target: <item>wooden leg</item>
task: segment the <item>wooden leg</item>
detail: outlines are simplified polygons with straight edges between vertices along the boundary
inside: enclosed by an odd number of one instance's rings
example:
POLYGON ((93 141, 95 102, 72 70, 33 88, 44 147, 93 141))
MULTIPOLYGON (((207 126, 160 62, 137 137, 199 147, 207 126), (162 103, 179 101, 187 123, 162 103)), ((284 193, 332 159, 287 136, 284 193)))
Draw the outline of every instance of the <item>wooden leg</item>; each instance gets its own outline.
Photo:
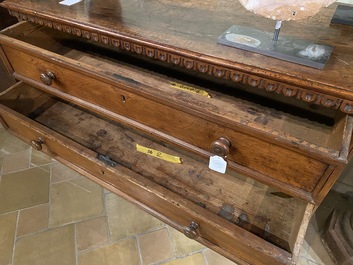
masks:
POLYGON ((325 231, 323 239, 326 246, 329 250, 336 262, 340 265, 353 265, 353 209, 347 210, 343 210, 335 209, 328 218, 326 231, 325 231))

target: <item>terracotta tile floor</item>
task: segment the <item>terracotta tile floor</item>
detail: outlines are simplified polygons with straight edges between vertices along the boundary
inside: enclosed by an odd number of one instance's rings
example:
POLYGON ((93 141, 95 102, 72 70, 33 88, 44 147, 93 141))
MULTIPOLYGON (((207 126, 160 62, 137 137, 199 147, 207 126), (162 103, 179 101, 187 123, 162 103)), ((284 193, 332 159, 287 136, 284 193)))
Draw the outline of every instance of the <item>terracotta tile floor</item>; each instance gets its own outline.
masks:
MULTIPOLYGON (((69 265, 73 264, 82 265, 132 265, 137 264, 146 265, 150 264, 179 265, 229 265, 233 263, 194 241, 188 239, 180 233, 114 194, 109 192, 40 152, 35 151, 0 128, 0 165, 1 169, 0 182, 0 265, 69 265)), ((307 233, 300 257, 299 264, 316 264, 329 265, 333 264, 322 244, 318 232, 329 211, 327 206, 323 205, 319 209, 314 217, 307 233)), ((337 203, 340 197, 336 195, 332 200, 337 203)))

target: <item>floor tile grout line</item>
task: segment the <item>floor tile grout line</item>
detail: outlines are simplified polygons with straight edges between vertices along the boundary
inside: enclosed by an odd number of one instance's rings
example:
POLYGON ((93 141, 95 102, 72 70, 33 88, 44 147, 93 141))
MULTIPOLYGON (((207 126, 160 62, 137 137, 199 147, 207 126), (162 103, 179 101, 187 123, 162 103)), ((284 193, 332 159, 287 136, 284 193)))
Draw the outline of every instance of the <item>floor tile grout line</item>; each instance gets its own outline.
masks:
MULTIPOLYGON (((85 176, 80 174, 76 171, 68 167, 66 168, 68 168, 76 174, 76 173, 79 175, 71 178, 70 178, 62 180, 54 181, 56 182, 51 182, 52 185, 57 184, 63 183, 66 182, 71 182, 75 180, 81 178, 83 178, 88 179, 85 176)), ((49 164, 54 165, 58 165, 56 164, 62 165, 66 167, 67 166, 57 161, 53 161, 53 162, 49 164)), ((53 174, 54 176, 54 172, 52 172, 53 174)))
MULTIPOLYGON (((207 249, 203 249, 201 250, 200 250, 188 253, 184 255, 179 256, 175 256, 171 258, 161 261, 150 264, 151 265, 162 265, 168 262, 175 260, 181 260, 191 256, 195 255, 199 253, 202 255, 204 260, 205 260, 205 258, 203 254, 203 250, 204 251, 207 249)), ((206 265, 205 263, 204 265, 206 265)))
POLYGON ((19 172, 27 170, 31 168, 30 165, 30 149, 26 150, 28 149, 24 150, 23 150, 14 154, 10 154, 5 157, 7 158, 11 156, 14 156, 20 153, 28 152, 29 153, 29 157, 28 166, 24 168, 17 170, 15 170, 3 173, 5 172, 3 172, 4 164, 3 162, 2 169, 2 175, 10 174, 19 172))
MULTIPOLYGON (((16 226, 16 230, 15 232, 16 234, 14 238, 14 244, 13 251, 12 256, 13 254, 12 261, 11 265, 12 264, 14 263, 14 257, 16 244, 16 240, 17 240, 22 237, 17 237, 18 232, 19 220, 22 210, 24 210, 32 208, 39 206, 37 205, 29 207, 10 212, 11 213, 13 213, 17 212, 16 226)), ((49 167, 50 173, 50 180, 49 199, 50 201, 51 185, 57 183, 52 183, 52 166, 53 162, 48 164, 49 165, 51 166, 49 167)), ((321 263, 317 262, 317 261, 310 258, 308 257, 310 257, 307 252, 307 256, 304 260, 309 261, 316 265, 320 265, 321 263)), ((204 249, 199 251, 203 254, 203 257, 206 264, 207 265, 208 261, 205 254, 207 250, 208 249, 204 249)), ((141 234, 140 235, 136 235, 116 241, 117 242, 124 240, 126 240, 129 238, 135 238, 137 243, 138 242, 138 238, 141 234)), ((143 233, 146 234, 163 229, 164 228, 160 228, 153 231, 150 231, 143 233)), ((155 264, 156 265, 164 263, 169 261, 165 260, 155 264)), ((102 247, 104 245, 98 245, 95 249, 102 247)), ((108 226, 107 232, 109 228, 108 219, 107 220, 107 228, 108 226)), ((63 227, 71 224, 66 224, 58 227, 63 227)), ((76 227, 77 223, 74 223, 75 227, 75 234, 76 232, 76 227)), ((193 255, 189 253, 188 255, 184 256, 184 259, 186 256, 193 255)), ((76 257, 78 254, 78 252, 76 248, 76 257)), ((50 229, 54 229, 58 228, 57 226, 50 229)), ((49 220, 49 209, 48 211, 48 220, 49 220)), ((314 239, 310 238, 309 240, 310 242, 314 239)), ((0 172, 2 172, 2 168, 1 166, 0 172)), ((106 245, 110 245, 108 242, 107 244, 103 244, 106 245)), ((50 203, 49 201, 49 205, 48 209, 50 207, 50 203)), ((103 200, 103 203, 105 203, 105 200, 103 200)), ((107 217, 108 218, 106 214, 105 213, 106 219, 107 217)), ((168 231, 169 231, 168 225, 167 227, 168 231)), ((75 241, 76 239, 76 233, 75 235, 75 241)), ((31 153, 30 158, 32 154, 33 153, 31 153)), ((48 221, 48 225, 49 225, 49 221, 48 221)), ((105 207, 104 210, 106 210, 105 207)), ((2 216, 1 213, 0 216, 2 216)), ((39 167, 41 166, 36 166, 39 167)), ((1 179, 1 174, 0 177, 1 179)), ((140 255, 140 250, 139 253, 140 255)))
POLYGON ((48 230, 50 227, 51 211, 51 203, 52 187, 52 182, 53 168, 53 164, 50 165, 49 180, 49 189, 48 193, 49 191, 48 197, 49 195, 48 200, 48 230))
POLYGON ((76 177, 68 179, 67 179, 53 182, 52 185, 60 184, 63 183, 67 182, 71 182, 79 178, 80 177, 76 177))
POLYGON ((147 265, 161 265, 165 264, 174 260, 175 260, 179 259, 177 257, 174 257, 161 261, 150 264, 147 265))
POLYGON ((149 265, 162 265, 171 261, 175 260, 179 259, 178 258, 174 256, 174 257, 164 260, 152 263, 153 264, 146 264, 149 265))
POLYGON ((162 227, 158 227, 154 229, 147 231, 145 231, 141 233, 132 235, 126 238, 130 238, 135 236, 138 237, 146 235, 150 233, 157 232, 166 228, 165 225, 162 227))
POLYGON ((45 229, 40 230, 30 233, 20 236, 17 236, 16 239, 20 239, 24 238, 38 234, 39 234, 46 231, 50 230, 49 228, 45 228, 45 229))
POLYGON ((14 236, 14 240, 12 253, 11 264, 12 265, 14 264, 15 252, 16 248, 17 238, 18 227, 19 221, 20 211, 17 211, 16 222, 16 227, 14 236))
MULTIPOLYGON (((151 230, 146 231, 136 234, 130 235, 124 238, 121 238, 117 240, 111 240, 111 238, 109 235, 109 242, 111 243, 115 243, 125 239, 127 239, 135 237, 139 237, 150 233, 159 231, 160 230, 165 229, 167 225, 164 222, 160 221, 164 224, 161 226, 152 228, 151 230)), ((108 193, 103 196, 116 196, 120 198, 123 198, 118 195, 113 193, 108 193)), ((107 223, 110 232, 109 220, 109 216, 106 213, 107 223)), ((106 203, 105 199, 104 202, 106 203)), ((110 236, 110 233, 109 234, 110 236)))
POLYGON ((69 223, 71 224, 62 225, 64 226, 53 227, 49 227, 45 229, 31 233, 21 236, 15 238, 17 239, 21 239, 29 237, 42 233, 49 231, 52 231, 58 229, 64 228, 75 224, 73 223, 69 223))
MULTIPOLYGON (((42 168, 42 170, 46 170, 41 167, 51 165, 51 163, 47 163, 49 164, 37 165, 31 167, 29 164, 29 167, 17 170, 6 172, 4 174, 2 168, 1 171, 1 176, 6 175, 17 173, 28 170, 36 168, 42 168)), ((3 166, 2 167, 3 169, 3 166)))
POLYGON ((27 148, 23 149, 19 151, 13 152, 14 153, 9 152, 3 153, 3 156, 8 156, 15 155, 24 151, 28 151, 31 147, 30 145, 26 143, 27 148))
POLYGON ((201 251, 205 265, 209 265, 208 260, 206 257, 205 253, 207 249, 205 249, 201 251))
POLYGON ((172 234, 171 236, 170 226, 167 225, 166 227, 169 240, 171 245, 173 249, 174 257, 177 257, 177 251, 176 246, 173 239, 172 234))
POLYGON ((106 210, 107 206, 106 197, 107 194, 104 193, 104 188, 102 188, 102 198, 104 214, 106 226, 107 239, 108 243, 111 243, 111 232, 109 222, 109 218, 107 212, 107 208, 106 210))
POLYGON ((111 238, 111 231, 109 222, 109 218, 107 210, 107 196, 111 195, 109 194, 111 193, 105 193, 104 191, 104 187, 102 190, 103 196, 102 194, 103 198, 103 203, 104 211, 106 218, 107 232, 107 234, 108 238, 107 236, 108 242, 109 244, 113 243, 112 239, 111 238))
POLYGON ((137 241, 137 237, 135 236, 131 237, 129 237, 127 238, 121 239, 117 241, 111 242, 113 243, 108 242, 98 245, 93 246, 89 248, 82 250, 77 250, 78 255, 83 255, 83 254, 91 252, 99 249, 102 248, 116 244, 126 240, 136 239, 136 243, 137 241))
MULTIPOLYGON (((102 215, 98 215, 96 216, 90 217, 87 219, 80 220, 76 220, 69 222, 58 225, 52 226, 48 226, 47 230, 52 230, 64 227, 71 225, 79 224, 84 222, 93 220, 94 219, 104 217, 103 213, 102 215)), ((43 229, 42 231, 44 231, 43 229)))
POLYGON ((80 264, 78 262, 78 253, 77 238, 77 223, 75 223, 74 226, 74 241, 75 257, 75 263, 76 265, 80 264))
POLYGON ((11 211, 3 213, 0 214, 0 216, 1 216, 12 213, 19 211, 29 210, 36 207, 46 205, 44 204, 49 204, 47 203, 43 203, 39 204, 31 206, 24 208, 18 209, 11 211))
MULTIPOLYGON (((1 181, 2 174, 3 168, 3 161, 0 168, 0 183, 1 181)), ((2 159, 4 160, 4 157, 7 155, 2 155, 2 159)))
POLYGON ((78 255, 79 255, 91 252, 96 250, 100 248, 106 247, 119 242, 127 239, 122 239, 122 240, 112 243, 108 242, 98 245, 93 246, 89 248, 82 250, 77 250, 78 255))
POLYGON ((206 247, 202 248, 202 249, 190 252, 186 253, 188 254, 179 255, 181 256, 176 256, 177 259, 183 259, 190 256, 194 255, 198 253, 202 253, 203 251, 207 250, 207 247, 206 247))
POLYGON ((144 265, 142 256, 140 244, 137 236, 136 235, 135 240, 136 244, 139 258, 140 262, 141 265, 144 265))
POLYGON ((38 165, 34 163, 30 163, 30 168, 41 167, 42 168, 46 166, 50 166, 53 162, 49 162, 51 163, 46 163, 38 165))
MULTIPOLYGON (((102 247, 108 246, 112 244, 108 241, 100 244, 89 246, 88 248, 81 250, 80 251, 77 246, 77 250, 77 255, 80 255, 80 253, 86 253, 92 251, 93 251, 102 247)), ((80 225, 82 223, 91 221, 98 218, 105 218, 107 217, 103 215, 101 216, 95 217, 90 219, 79 221, 75 223, 73 223, 76 227, 77 230, 77 225, 80 225)), ((77 239, 77 236, 76 237, 77 239)))
POLYGON ((153 230, 146 231, 141 233, 137 234, 130 235, 126 237, 118 239, 119 240, 113 240, 108 243, 117 243, 123 240, 136 238, 139 237, 146 235, 150 233, 157 232, 163 229, 165 229, 165 226, 161 227, 159 227, 153 230))
POLYGON ((199 250, 193 251, 183 255, 178 256, 176 251, 176 247, 173 239, 169 229, 172 228, 169 226, 167 224, 165 228, 167 229, 167 231, 169 240, 173 248, 174 252, 173 251, 174 255, 171 258, 153 263, 148 265, 162 265, 171 261, 180 259, 180 260, 199 253, 203 256, 203 260, 205 260, 205 258, 203 254, 204 248, 199 250))
POLYGON ((31 146, 29 149, 29 155, 28 160, 29 158, 28 164, 28 168, 31 168, 32 154, 32 152, 33 150, 31 146))

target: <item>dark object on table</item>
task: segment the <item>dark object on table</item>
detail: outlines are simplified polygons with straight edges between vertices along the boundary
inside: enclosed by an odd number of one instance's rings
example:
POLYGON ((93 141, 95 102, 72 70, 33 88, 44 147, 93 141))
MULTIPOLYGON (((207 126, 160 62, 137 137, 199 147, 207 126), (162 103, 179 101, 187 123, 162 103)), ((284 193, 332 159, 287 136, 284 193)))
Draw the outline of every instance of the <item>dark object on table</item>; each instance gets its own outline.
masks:
POLYGON ((338 6, 332 18, 331 23, 338 24, 353 25, 353 6, 349 5, 338 5, 338 6))

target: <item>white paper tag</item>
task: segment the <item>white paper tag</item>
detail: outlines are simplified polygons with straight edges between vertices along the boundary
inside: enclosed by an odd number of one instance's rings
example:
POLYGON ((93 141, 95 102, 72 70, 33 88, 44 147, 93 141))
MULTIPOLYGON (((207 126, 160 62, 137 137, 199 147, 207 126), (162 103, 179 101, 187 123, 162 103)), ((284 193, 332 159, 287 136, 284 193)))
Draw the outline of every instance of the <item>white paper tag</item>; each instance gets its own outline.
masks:
POLYGON ((226 172, 227 165, 227 161, 225 161, 222 157, 218 156, 211 156, 209 162, 209 167, 210 169, 223 174, 226 172))
POLYGON ((69 6, 73 5, 82 1, 83 0, 65 0, 58 3, 64 5, 69 6))

